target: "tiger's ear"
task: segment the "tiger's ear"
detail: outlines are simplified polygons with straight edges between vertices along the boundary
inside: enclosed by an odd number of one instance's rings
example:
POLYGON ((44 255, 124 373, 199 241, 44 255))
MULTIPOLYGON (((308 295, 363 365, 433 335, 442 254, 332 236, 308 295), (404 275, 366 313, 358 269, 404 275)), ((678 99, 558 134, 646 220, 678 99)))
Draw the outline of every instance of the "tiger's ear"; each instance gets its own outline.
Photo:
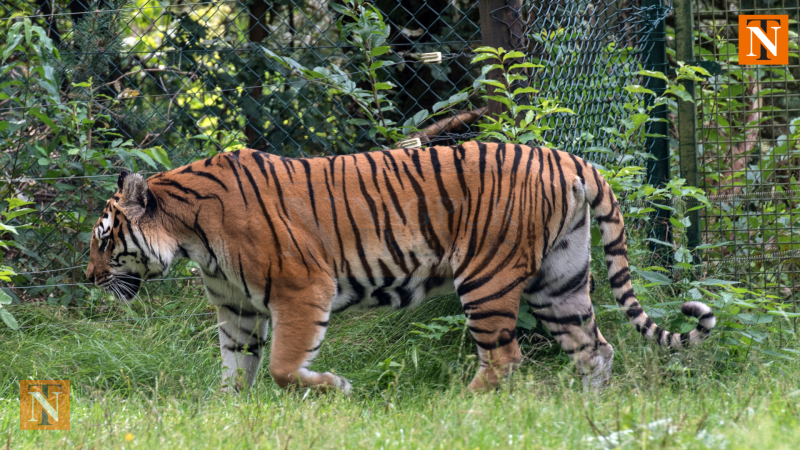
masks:
POLYGON ((136 219, 142 216, 148 208, 148 202, 152 201, 147 182, 141 174, 129 174, 123 171, 120 175, 119 180, 122 196, 119 207, 128 219, 136 219))
POLYGON ((122 170, 119 174, 117 182, 119 192, 122 192, 124 185, 124 181, 126 177, 131 173, 126 170, 122 170))

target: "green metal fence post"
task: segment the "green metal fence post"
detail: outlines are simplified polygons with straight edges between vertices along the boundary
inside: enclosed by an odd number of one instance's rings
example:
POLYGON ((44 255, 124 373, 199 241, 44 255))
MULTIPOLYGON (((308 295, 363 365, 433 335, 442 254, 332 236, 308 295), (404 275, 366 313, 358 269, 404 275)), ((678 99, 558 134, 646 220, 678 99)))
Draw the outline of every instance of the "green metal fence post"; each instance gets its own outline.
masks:
MULTIPOLYGON (((647 133, 651 135, 658 135, 664 137, 648 137, 644 147, 656 158, 647 162, 647 172, 650 183, 656 186, 663 186, 670 180, 670 161, 669 146, 667 136, 668 130, 666 121, 668 112, 666 105, 661 105, 652 110, 652 117, 662 121, 648 123, 647 133)), ((645 69, 667 73, 668 65, 666 55, 666 36, 662 0, 642 0, 642 6, 648 8, 648 19, 658 21, 648 36, 649 51, 645 64, 645 69)), ((669 210, 658 208, 653 215, 654 225, 650 232, 650 236, 661 241, 672 242, 672 233, 669 224, 669 210)), ((650 241, 650 247, 657 257, 659 265, 670 266, 672 261, 672 254, 666 246, 650 241)), ((666 81, 649 76, 646 82, 648 88, 660 96, 666 89, 666 81)))
MULTIPOLYGON (((680 171, 680 176, 685 179, 688 186, 699 186, 698 173, 697 143, 696 126, 695 82, 691 80, 686 80, 681 82, 693 101, 686 101, 678 100, 678 120, 680 171)), ((692 0, 675 0, 675 22, 676 56, 679 61, 689 62, 694 60, 694 37, 692 0)), ((687 247, 693 251, 701 242, 700 211, 696 210, 687 213, 691 223, 687 230, 687 247)), ((700 255, 695 252, 695 259, 700 261, 700 255)))

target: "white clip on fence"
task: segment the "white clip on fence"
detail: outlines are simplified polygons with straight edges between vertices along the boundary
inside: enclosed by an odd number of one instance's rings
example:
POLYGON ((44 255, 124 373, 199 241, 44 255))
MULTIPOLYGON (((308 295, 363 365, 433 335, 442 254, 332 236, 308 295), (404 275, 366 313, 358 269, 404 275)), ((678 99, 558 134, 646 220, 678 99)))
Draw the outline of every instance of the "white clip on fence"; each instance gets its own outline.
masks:
POLYGON ((424 53, 419 56, 419 61, 427 64, 440 63, 442 62, 442 52, 432 52, 430 53, 424 53))
POLYGON ((417 138, 412 138, 414 139, 408 139, 397 142, 396 144, 398 148, 417 148, 422 147, 421 139, 417 138))

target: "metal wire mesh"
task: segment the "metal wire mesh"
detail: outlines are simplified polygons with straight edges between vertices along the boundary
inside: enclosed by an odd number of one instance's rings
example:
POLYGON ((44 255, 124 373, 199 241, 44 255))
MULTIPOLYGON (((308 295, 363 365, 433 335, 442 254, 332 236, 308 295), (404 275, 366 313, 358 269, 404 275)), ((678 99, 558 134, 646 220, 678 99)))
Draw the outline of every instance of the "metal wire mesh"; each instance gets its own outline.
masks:
MULTIPOLYGON (((357 83, 362 56, 341 40, 334 25, 338 16, 325 1, 229 1, 155 2, 144 0, 83 0, 27 2, 0 1, 0 18, 27 16, 46 30, 61 52, 61 64, 57 69, 76 83, 89 80, 106 85, 102 93, 114 101, 107 111, 121 139, 130 139, 136 148, 164 148, 174 167, 221 150, 226 146, 240 145, 289 156, 350 153, 375 147, 367 128, 347 124, 347 119, 360 116, 356 106, 313 83, 288 81, 282 68, 265 56, 260 46, 292 57, 305 66, 332 64, 351 74, 357 83), (118 36, 105 40, 109 31, 117 30, 118 36)), ((17 295, 70 297, 84 285, 82 274, 89 232, 104 201, 114 189, 116 169, 110 168, 108 176, 72 170, 56 171, 50 164, 19 166, 13 158, 0 161, 4 177, 19 198, 36 202, 38 211, 30 229, 22 231, 17 241, 22 247, 8 251, 5 258, 27 281, 19 280, 17 295)), ((393 99, 398 106, 395 121, 450 96, 472 83, 478 71, 470 65, 469 47, 480 42, 476 3, 469 1, 433 1, 376 2, 392 30, 387 43, 392 47, 395 64, 380 69, 382 78, 398 86, 393 99), (412 62, 415 54, 436 51, 446 54, 442 64, 425 65, 412 62)), ((7 118, 20 111, 8 107, 0 112, 7 118)), ((48 148, 44 157, 59 157, 48 148)), ((187 275, 184 267, 172 275, 187 275)), ((149 167, 140 167, 145 174, 153 172, 149 167)))
MULTIPOLYGON (((102 83, 109 100, 109 119, 123 140, 131 139, 135 148, 163 148, 176 166, 231 146, 242 145, 288 156, 350 153, 375 147, 368 128, 346 123, 360 113, 354 105, 314 83, 286 80, 284 71, 260 51, 259 45, 292 57, 307 67, 332 63, 357 78, 363 57, 352 47, 343 43, 334 25, 337 17, 326 0, 153 2, 149 0, 45 0, 37 1, 0 0, 0 17, 27 16, 46 29, 62 52, 61 71, 73 79, 102 83), (120 34, 109 41, 101 39, 104 24, 114 21, 120 34)), ((641 67, 668 72, 667 61, 654 59, 668 40, 662 25, 671 12, 671 2, 644 0, 535 0, 489 12, 496 19, 520 21, 511 37, 511 45, 524 51, 532 62, 544 65, 531 80, 542 98, 553 98, 576 113, 558 116, 546 137, 558 147, 602 163, 604 158, 586 151, 595 146, 613 147, 602 127, 618 127, 625 103, 632 98, 622 87, 641 83, 658 91, 652 80, 635 74, 641 67)), ((5 180, 23 198, 36 202, 37 211, 31 229, 21 231, 21 248, 6 252, 6 259, 24 278, 17 286, 38 286, 14 291, 20 295, 39 297, 52 295, 66 302, 83 291, 60 288, 82 287, 89 232, 104 201, 115 188, 115 169, 90 173, 71 167, 60 171, 47 164, 19 167, 8 157, 0 162, 5 180)), ((472 84, 480 69, 470 65, 471 49, 481 44, 478 3, 471 0, 379 0, 374 2, 388 19, 394 64, 381 69, 381 77, 397 86, 391 97, 399 107, 392 118, 399 122, 472 84), (411 63, 415 54, 436 51, 446 55, 441 65, 411 63)), ((717 122, 720 112, 704 110, 701 120, 704 178, 713 194, 746 194, 769 191, 774 186, 786 188, 799 165, 796 156, 779 159, 780 167, 772 172, 753 159, 753 149, 775 148, 799 110, 796 78, 797 58, 780 79, 761 74, 757 84, 738 77, 739 94, 712 88, 724 84, 719 76, 703 87, 704 99, 725 99, 735 117, 746 97, 783 110, 772 119, 746 125, 731 125, 726 133, 717 122), (727 177, 722 161, 738 154, 736 145, 753 142, 740 175, 727 177), (761 131, 733 137, 757 126, 761 131), (792 88, 781 92, 773 90, 782 85, 792 88)), ((733 257, 760 257, 743 270, 761 285, 777 283, 796 293, 797 270, 791 253, 773 253, 799 249, 792 231, 797 219, 795 200, 742 200, 715 202, 724 213, 705 216, 705 242, 736 241, 722 250, 706 252, 709 265, 733 257), (765 217, 772 218, 756 231, 750 225, 765 217)), ((697 2, 699 30, 710 38, 718 33, 716 13, 727 19, 732 12, 716 10, 711 3, 697 2)), ((660 154, 659 164, 668 163, 668 139, 650 138, 635 150, 660 154)), ((467 125, 429 140, 436 145, 470 138, 474 134, 467 125)), ((700 47, 714 56, 735 55, 730 49, 703 40, 700 47)), ((760 12, 784 10, 797 19, 797 3, 784 2, 760 12)), ((194 275, 185 267, 178 267, 172 277, 185 279, 194 275)), ((728 271, 735 276, 742 272, 741 265, 728 264, 728 271)), ((0 114, 7 116, 14 112, 0 103, 0 114)), ((721 27, 725 36, 735 36, 734 28, 721 27)), ((46 149, 45 156, 57 157, 58 149, 46 149)), ((669 230, 648 225, 648 231, 669 230)), ((664 223, 664 216, 648 223, 664 223)))
POLYGON ((705 243, 727 243, 704 253, 709 272, 740 280, 749 288, 764 289, 786 302, 796 302, 800 283, 799 255, 800 239, 798 232, 800 216, 796 190, 800 171, 800 83, 800 66, 796 49, 800 3, 795 0, 764 1, 760 0, 742 0, 721 4, 711 1, 697 1, 695 5, 697 38, 696 53, 700 59, 722 62, 722 70, 701 86, 698 125, 700 176, 705 188, 713 195, 713 207, 704 211, 703 226, 705 243), (739 66, 739 15, 789 15, 790 27, 795 48, 787 66, 739 66))

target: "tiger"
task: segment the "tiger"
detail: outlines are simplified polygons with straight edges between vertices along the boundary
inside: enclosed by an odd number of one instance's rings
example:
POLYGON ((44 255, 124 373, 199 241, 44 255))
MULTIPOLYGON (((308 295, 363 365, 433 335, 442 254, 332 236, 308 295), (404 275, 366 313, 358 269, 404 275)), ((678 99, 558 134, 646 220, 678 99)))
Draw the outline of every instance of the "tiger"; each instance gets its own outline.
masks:
POLYGON ((478 392, 496 389, 523 361, 515 330, 521 300, 571 359, 586 389, 601 388, 610 382, 614 350, 599 331, 590 295, 590 209, 601 233, 610 286, 617 305, 643 337, 677 350, 707 339, 717 320, 708 305, 694 300, 681 305, 682 314, 698 319, 695 330, 673 334, 652 321, 641 307, 632 288, 623 215, 611 187, 594 166, 577 156, 549 148, 499 143, 466 142, 460 145, 378 150, 356 154, 293 159, 249 149, 226 152, 148 177, 124 171, 93 230, 86 276, 91 282, 127 301, 136 296, 143 280, 164 276, 173 262, 186 257, 198 265, 209 302, 216 307, 222 364, 222 389, 235 392, 252 388, 265 351, 270 323, 269 372, 280 388, 311 388, 349 392, 353 389, 345 377, 309 368, 320 351, 332 313, 354 309, 415 307, 426 300, 456 294, 460 300, 468 329, 476 345, 479 365, 467 389, 478 392))

